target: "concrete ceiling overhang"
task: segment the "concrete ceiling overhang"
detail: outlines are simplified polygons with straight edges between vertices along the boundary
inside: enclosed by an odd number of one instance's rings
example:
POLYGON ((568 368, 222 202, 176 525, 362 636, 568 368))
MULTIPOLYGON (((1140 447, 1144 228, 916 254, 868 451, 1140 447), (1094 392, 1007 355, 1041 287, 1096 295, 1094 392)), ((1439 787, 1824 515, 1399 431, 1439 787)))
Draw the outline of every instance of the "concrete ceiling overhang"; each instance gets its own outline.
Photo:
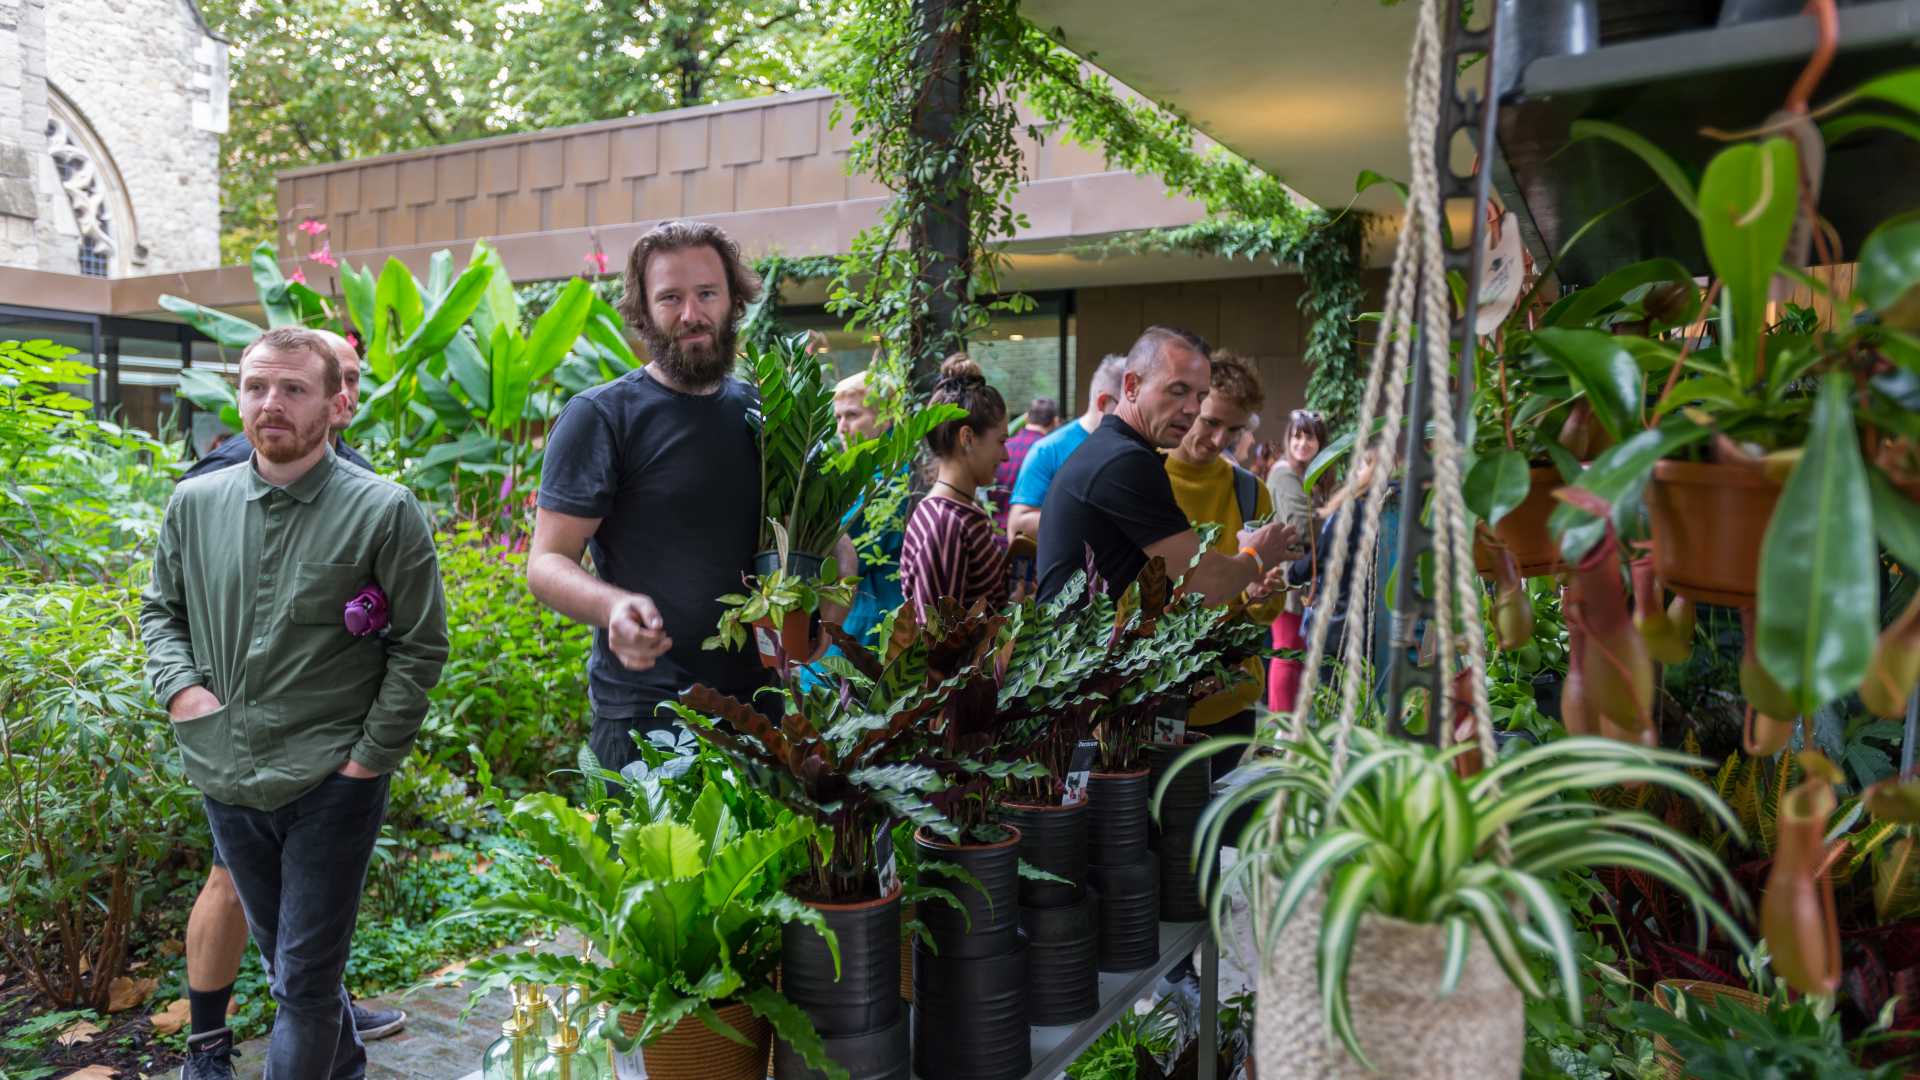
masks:
MULTIPOLYGON (((1021 13, 1041 28, 1057 32, 1067 47, 1129 87, 1189 118, 1199 129, 1322 206, 1339 209, 1353 198, 1356 175, 1364 168, 1403 178, 1410 172, 1404 117, 1404 83, 1416 3, 1387 7, 1374 0, 1025 0, 1021 13)), ((1381 186, 1361 198, 1359 205, 1377 211, 1397 208, 1396 196, 1381 186)))

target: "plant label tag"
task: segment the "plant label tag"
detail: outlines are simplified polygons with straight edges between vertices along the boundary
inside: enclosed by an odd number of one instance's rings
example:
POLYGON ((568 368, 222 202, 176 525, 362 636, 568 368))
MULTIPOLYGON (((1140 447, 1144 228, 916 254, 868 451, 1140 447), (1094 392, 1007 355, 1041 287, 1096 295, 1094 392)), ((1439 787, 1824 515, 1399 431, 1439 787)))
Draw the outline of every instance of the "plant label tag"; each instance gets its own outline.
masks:
POLYGON ((1069 805, 1080 801, 1085 798, 1092 765, 1099 748, 1098 742, 1093 739, 1083 739, 1078 742, 1071 758, 1061 805, 1069 805))
POLYGON ((1155 740, 1159 742, 1178 744, 1184 741, 1187 729, 1187 720, 1184 715, 1178 716, 1161 715, 1155 719, 1155 740))
POLYGON ((890 828, 884 824, 876 830, 874 845, 875 862, 878 868, 878 885, 882 897, 889 896, 899 883, 893 840, 890 828))
POLYGON ((764 627, 754 625, 753 630, 756 645, 761 655, 770 661, 777 658, 778 641, 773 632, 764 627))
POLYGON ((649 1074, 644 1060, 643 1047, 637 1044, 629 1051, 622 1053, 616 1051, 613 1056, 614 1076, 619 1080, 647 1080, 649 1074))

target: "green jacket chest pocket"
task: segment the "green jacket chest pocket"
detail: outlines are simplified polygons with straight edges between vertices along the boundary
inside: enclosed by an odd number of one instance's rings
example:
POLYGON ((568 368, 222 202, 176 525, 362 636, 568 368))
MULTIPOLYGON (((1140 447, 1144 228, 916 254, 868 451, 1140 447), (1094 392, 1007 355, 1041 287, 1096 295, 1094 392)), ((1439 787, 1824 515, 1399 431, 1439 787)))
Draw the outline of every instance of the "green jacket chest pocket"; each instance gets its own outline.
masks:
POLYGON ((365 586, 372 583, 371 574, 357 565, 311 562, 298 562, 293 579, 294 590, 289 606, 289 621, 303 625, 338 625, 344 630, 344 606, 365 586))

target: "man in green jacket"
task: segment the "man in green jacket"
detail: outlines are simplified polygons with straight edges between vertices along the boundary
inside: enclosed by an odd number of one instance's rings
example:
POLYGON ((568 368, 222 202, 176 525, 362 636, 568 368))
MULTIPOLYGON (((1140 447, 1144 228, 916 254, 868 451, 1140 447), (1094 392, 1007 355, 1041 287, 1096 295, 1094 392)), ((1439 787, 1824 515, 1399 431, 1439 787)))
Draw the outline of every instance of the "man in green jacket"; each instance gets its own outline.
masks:
MULTIPOLYGON (((448 653, 443 597, 429 524, 408 490, 338 458, 328 440, 332 418, 345 407, 339 363, 324 340, 309 331, 281 327, 262 336, 242 355, 239 398, 244 431, 255 450, 250 463, 181 482, 169 504, 141 614, 150 685, 170 714, 189 780, 202 792, 211 830, 240 896, 278 1007, 265 1072, 276 1080, 357 1080, 366 1074, 365 1052, 354 1030, 342 978, 367 866, 384 814, 390 773, 405 761, 448 653)), ((223 1030, 192 1038, 184 1078, 230 1078, 230 1033, 223 1030)))

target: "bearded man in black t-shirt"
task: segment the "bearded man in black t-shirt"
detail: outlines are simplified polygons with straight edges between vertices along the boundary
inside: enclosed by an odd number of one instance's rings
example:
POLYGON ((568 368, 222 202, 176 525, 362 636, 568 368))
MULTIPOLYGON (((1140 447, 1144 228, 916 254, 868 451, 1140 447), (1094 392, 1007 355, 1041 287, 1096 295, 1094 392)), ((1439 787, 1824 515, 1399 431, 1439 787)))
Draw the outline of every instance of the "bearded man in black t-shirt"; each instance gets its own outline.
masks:
POLYGON ((718 597, 740 591, 754 553, 760 514, 760 477, 753 388, 733 377, 737 323, 762 286, 731 238, 711 223, 676 221, 656 226, 637 241, 628 258, 619 310, 647 346, 649 366, 575 396, 558 416, 547 439, 528 569, 529 586, 536 597, 565 616, 595 628, 587 674, 594 718, 589 745, 605 768, 618 770, 638 757, 634 737, 674 724, 658 707, 696 681, 745 700, 764 678, 752 652, 702 650, 723 612, 718 597), (592 574, 580 564, 583 549, 592 555, 592 574))
POLYGON ((1210 348, 1196 334, 1159 325, 1146 330, 1127 353, 1120 404, 1064 463, 1051 484, 1042 510, 1037 561, 1042 599, 1051 599, 1089 560, 1108 592, 1117 597, 1138 575, 1152 556, 1162 557, 1171 575, 1184 576, 1183 589, 1200 593, 1209 604, 1225 603, 1256 582, 1277 588, 1285 572, 1284 561, 1298 555, 1296 529, 1276 522, 1242 535, 1238 554, 1201 553, 1201 540, 1176 501, 1160 450, 1178 445, 1196 421, 1211 382, 1210 348))

